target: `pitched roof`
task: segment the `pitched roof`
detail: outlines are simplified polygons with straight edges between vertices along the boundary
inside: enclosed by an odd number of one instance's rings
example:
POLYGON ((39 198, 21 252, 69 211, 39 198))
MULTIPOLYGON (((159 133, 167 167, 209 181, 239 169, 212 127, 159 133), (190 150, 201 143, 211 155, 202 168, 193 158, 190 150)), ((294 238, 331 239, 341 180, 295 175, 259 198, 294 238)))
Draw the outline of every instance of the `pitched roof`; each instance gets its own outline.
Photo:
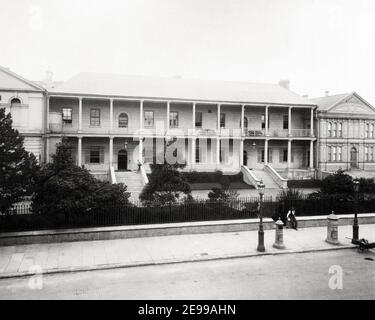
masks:
POLYGON ((34 90, 41 91, 45 91, 45 89, 43 87, 36 83, 32 81, 26 79, 10 70, 9 68, 6 68, 2 66, 0 66, 0 71, 1 71, 20 81, 29 86, 31 86, 34 90))
POLYGON ((60 94, 94 95, 107 96, 122 97, 172 99, 182 100, 227 102, 236 103, 260 103, 281 104, 304 105, 315 105, 313 102, 293 92, 275 84, 267 84, 211 80, 198 80, 179 78, 169 78, 157 77, 135 76, 112 74, 88 73, 80 73, 62 84, 57 86, 51 90, 51 93, 60 94))
POLYGON ((309 99, 316 104, 317 106, 318 104, 318 110, 322 110, 322 111, 330 109, 333 106, 345 98, 353 94, 354 93, 342 93, 344 94, 339 94, 326 96, 314 98, 309 99))

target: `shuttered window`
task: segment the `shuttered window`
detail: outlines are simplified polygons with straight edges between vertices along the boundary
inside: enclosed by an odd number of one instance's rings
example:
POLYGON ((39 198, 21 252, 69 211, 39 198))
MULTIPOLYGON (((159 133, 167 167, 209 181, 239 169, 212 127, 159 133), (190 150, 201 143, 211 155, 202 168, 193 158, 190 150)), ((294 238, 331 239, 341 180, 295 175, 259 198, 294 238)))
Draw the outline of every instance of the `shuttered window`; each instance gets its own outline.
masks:
POLYGON ((100 164, 104 163, 104 147, 100 146, 92 146, 87 149, 86 150, 85 158, 85 162, 89 164, 100 164))
POLYGON ((100 126, 100 109, 91 109, 90 112, 90 126, 100 126))

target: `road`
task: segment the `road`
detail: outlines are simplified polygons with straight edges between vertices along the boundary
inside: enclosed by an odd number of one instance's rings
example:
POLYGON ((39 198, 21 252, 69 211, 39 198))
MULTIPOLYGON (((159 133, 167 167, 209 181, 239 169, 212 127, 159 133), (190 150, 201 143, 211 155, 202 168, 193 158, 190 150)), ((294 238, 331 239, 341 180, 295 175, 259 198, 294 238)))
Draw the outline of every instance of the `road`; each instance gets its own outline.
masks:
POLYGON ((375 299, 375 253, 359 254, 354 249, 298 254, 290 254, 271 256, 261 256, 248 258, 186 263, 72 273, 54 274, 43 276, 43 289, 37 289, 36 280, 30 282, 30 278, 0 279, 0 299, 375 299), (342 282, 336 281, 339 275, 337 267, 331 266, 339 266, 342 271, 342 282), (342 289, 330 289, 329 282, 337 287, 342 283, 342 289), (330 267, 334 268, 334 273, 329 273, 330 267))

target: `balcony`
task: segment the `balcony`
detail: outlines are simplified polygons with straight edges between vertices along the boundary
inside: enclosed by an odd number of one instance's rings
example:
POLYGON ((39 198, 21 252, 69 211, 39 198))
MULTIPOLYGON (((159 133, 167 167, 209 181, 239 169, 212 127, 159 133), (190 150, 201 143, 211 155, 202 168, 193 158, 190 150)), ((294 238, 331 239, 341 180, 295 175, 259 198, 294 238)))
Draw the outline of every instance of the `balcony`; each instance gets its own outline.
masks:
POLYGON ((246 129, 245 131, 244 129, 244 135, 247 137, 261 137, 265 136, 265 130, 261 129, 263 130, 250 130, 246 129))

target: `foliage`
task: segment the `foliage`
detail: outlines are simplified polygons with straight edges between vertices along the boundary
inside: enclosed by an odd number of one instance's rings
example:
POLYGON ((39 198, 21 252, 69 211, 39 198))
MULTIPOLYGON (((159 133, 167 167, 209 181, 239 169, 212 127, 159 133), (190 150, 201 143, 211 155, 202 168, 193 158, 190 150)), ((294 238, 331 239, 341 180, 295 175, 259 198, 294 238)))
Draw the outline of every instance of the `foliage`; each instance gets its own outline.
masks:
POLYGON ((239 194, 234 190, 230 187, 230 180, 227 176, 223 176, 220 181, 221 187, 217 188, 212 188, 212 192, 211 190, 208 195, 209 200, 214 201, 219 201, 225 204, 228 204, 234 201, 238 198, 239 194))
POLYGON ((13 204, 21 200, 23 196, 31 194, 35 176, 39 169, 37 161, 34 155, 26 151, 23 145, 24 139, 19 133, 18 131, 12 128, 12 118, 10 113, 6 114, 4 108, 0 108, 0 212, 4 212, 7 213, 13 204))
POLYGON ((56 215, 68 212, 77 214, 85 211, 104 206, 113 205, 119 206, 128 204, 128 199, 130 195, 126 190, 126 186, 122 184, 112 184, 101 181, 92 176, 89 171, 74 164, 71 154, 71 147, 67 141, 63 140, 57 147, 56 154, 52 156, 52 162, 44 166, 40 171, 37 177, 35 187, 35 193, 33 197, 33 201, 32 208, 34 212, 49 215, 56 215))
POLYGON ((339 169, 338 171, 333 174, 328 176, 322 180, 321 187, 320 189, 321 193, 326 195, 329 194, 352 194, 354 190, 353 185, 353 179, 350 175, 346 174, 344 170, 339 169))
MULTIPOLYGON (((187 165, 178 160, 174 163, 170 163, 166 161, 161 164, 154 163, 150 165, 151 169, 151 174, 148 176, 149 182, 142 191, 139 198, 145 204, 157 203, 158 204, 163 205, 175 203, 184 199, 190 198, 191 188, 183 174, 181 173, 180 169, 183 169, 187 165)), ((174 143, 174 139, 165 146, 163 155, 165 160, 166 150, 174 143)))
MULTIPOLYGON (((213 172, 200 172, 194 171, 188 172, 184 172, 183 175, 187 180, 190 183, 216 183, 220 182, 223 176, 224 176, 222 171, 218 170, 217 170, 213 172)), ((243 181, 242 174, 242 172, 239 173, 234 175, 226 175, 231 182, 243 181)))
POLYGON ((320 188, 321 186, 321 180, 313 179, 302 179, 300 180, 288 180, 288 188, 320 188))

